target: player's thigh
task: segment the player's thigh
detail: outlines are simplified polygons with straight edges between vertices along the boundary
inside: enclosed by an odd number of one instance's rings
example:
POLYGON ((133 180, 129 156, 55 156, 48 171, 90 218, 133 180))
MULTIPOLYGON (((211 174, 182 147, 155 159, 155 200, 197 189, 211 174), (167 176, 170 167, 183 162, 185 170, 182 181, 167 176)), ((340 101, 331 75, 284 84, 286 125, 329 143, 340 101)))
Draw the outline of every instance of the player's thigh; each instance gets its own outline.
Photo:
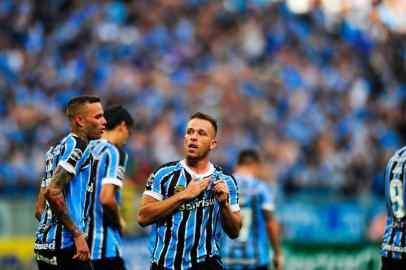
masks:
POLYGON ((46 250, 35 251, 36 259, 38 266, 39 270, 64 270, 68 269, 81 270, 92 270, 92 267, 90 261, 84 261, 76 260, 72 258, 76 253, 76 249, 74 248, 63 249, 58 251, 46 250))
POLYGON ((38 267, 39 270, 57 270, 59 269, 57 255, 54 251, 42 250, 35 250, 35 256, 38 267))
POLYGON ((109 258, 97 260, 93 260, 92 262, 93 268, 95 270, 126 270, 124 260, 120 257, 117 257, 113 258, 109 258))
POLYGON ((86 261, 76 260, 78 259, 73 259, 73 257, 76 253, 76 248, 74 247, 70 247, 72 248, 63 249, 58 251, 57 254, 58 265, 58 269, 65 270, 69 269, 76 270, 92 270, 92 266, 90 260, 86 261))
POLYGON ((90 261, 83 261, 71 259, 71 260, 64 261, 60 266, 62 266, 58 269, 63 269, 63 270, 67 269, 78 270, 92 270, 93 268, 90 261))
POLYGON ((50 265, 42 261, 37 260, 38 270, 59 270, 58 266, 50 265))

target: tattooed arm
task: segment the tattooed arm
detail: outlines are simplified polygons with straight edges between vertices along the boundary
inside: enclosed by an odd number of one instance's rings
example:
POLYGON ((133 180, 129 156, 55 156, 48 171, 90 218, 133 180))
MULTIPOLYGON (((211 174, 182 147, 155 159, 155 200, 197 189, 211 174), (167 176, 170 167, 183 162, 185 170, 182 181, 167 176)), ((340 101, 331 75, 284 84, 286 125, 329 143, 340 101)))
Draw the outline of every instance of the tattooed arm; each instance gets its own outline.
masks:
POLYGON ((77 225, 73 221, 70 216, 67 208, 64 191, 64 187, 70 182, 73 176, 60 166, 59 165, 53 175, 50 183, 46 190, 45 196, 49 203, 52 211, 57 215, 62 223, 73 235, 77 251, 77 253, 72 257, 75 259, 84 260, 88 260, 90 256, 90 252, 88 247, 84 236, 81 232, 77 225))

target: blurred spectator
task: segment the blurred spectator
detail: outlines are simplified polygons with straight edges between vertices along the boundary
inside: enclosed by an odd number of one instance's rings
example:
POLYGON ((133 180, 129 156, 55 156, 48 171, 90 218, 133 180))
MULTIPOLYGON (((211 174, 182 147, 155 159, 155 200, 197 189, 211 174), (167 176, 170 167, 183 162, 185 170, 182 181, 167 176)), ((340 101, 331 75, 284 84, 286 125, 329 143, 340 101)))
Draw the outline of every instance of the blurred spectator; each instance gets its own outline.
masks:
POLYGON ((403 117, 406 88, 406 4, 403 0, 365 1, 337 1, 327 0, 289 1, 263 0, 228 1, 186 0, 124 1, 54 1, 6 0, 0 3, 0 190, 4 193, 38 190, 42 167, 37 162, 52 141, 68 129, 62 120, 67 100, 76 94, 96 93, 107 103, 121 103, 136 116, 136 129, 128 144, 131 159, 129 173, 134 182, 142 186, 149 172, 156 164, 175 159, 182 155, 179 147, 187 114, 192 111, 206 111, 221 121, 220 150, 213 155, 225 169, 231 170, 240 147, 260 146, 266 157, 265 164, 272 164, 272 175, 285 190, 325 189, 347 194, 357 194, 374 190, 381 194, 381 168, 387 159, 387 154, 406 141, 406 122, 403 117))

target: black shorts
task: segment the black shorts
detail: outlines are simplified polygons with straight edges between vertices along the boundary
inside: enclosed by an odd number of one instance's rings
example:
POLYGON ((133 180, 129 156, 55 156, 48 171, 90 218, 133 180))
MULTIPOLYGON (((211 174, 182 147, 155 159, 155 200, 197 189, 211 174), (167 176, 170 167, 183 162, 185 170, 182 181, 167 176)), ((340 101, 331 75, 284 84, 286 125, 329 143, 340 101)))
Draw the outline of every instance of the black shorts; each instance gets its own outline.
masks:
POLYGON ((107 258, 96 260, 92 260, 92 263, 94 270, 126 270, 124 260, 120 257, 115 257, 113 258, 107 258))
POLYGON ((68 269, 81 270, 92 270, 92 266, 90 261, 82 261, 71 258, 76 254, 76 248, 74 247, 60 250, 34 250, 36 259, 38 266, 38 270, 64 270, 68 269))
POLYGON ((381 270, 397 270, 406 269, 406 258, 399 259, 395 259, 391 258, 382 257, 382 266, 381 270))
MULTIPOLYGON (((224 267, 219 256, 212 256, 214 257, 210 257, 204 261, 200 263, 199 263, 191 268, 189 269, 192 270, 224 270, 224 267)), ((169 270, 169 269, 152 264, 150 270, 169 270)))

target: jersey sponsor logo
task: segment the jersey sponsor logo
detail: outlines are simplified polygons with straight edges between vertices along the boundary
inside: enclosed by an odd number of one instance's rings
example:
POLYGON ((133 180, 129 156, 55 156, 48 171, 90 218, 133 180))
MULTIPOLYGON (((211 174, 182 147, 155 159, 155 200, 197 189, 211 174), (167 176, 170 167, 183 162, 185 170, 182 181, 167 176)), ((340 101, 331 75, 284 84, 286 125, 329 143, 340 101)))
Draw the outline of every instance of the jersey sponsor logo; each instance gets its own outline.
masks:
POLYGON ((390 162, 394 162, 403 163, 406 161, 406 157, 403 157, 395 156, 391 158, 390 162))
POLYGON ((51 257, 53 258, 48 258, 42 255, 37 253, 36 256, 36 260, 45 262, 46 263, 52 265, 59 265, 57 264, 57 260, 56 256, 51 257))
POLYGON ((74 161, 79 161, 82 157, 83 154, 81 149, 77 148, 76 148, 72 150, 71 157, 74 161))
POLYGON ((37 250, 45 250, 49 249, 54 250, 55 248, 55 243, 54 241, 50 243, 35 243, 34 245, 34 249, 37 250))
POLYGON ((59 144, 54 147, 54 148, 47 152, 45 158, 46 160, 50 160, 54 158, 54 156, 56 156, 60 155, 62 146, 63 145, 59 144))
POLYGON ((406 253, 406 247, 401 247, 393 245, 387 244, 383 243, 385 244, 382 244, 382 250, 401 253, 406 253))
POLYGON ((209 199, 205 198, 201 200, 196 201, 191 203, 185 203, 181 205, 178 209, 179 211, 183 211, 194 210, 194 209, 207 207, 215 204, 215 199, 214 197, 209 199))

